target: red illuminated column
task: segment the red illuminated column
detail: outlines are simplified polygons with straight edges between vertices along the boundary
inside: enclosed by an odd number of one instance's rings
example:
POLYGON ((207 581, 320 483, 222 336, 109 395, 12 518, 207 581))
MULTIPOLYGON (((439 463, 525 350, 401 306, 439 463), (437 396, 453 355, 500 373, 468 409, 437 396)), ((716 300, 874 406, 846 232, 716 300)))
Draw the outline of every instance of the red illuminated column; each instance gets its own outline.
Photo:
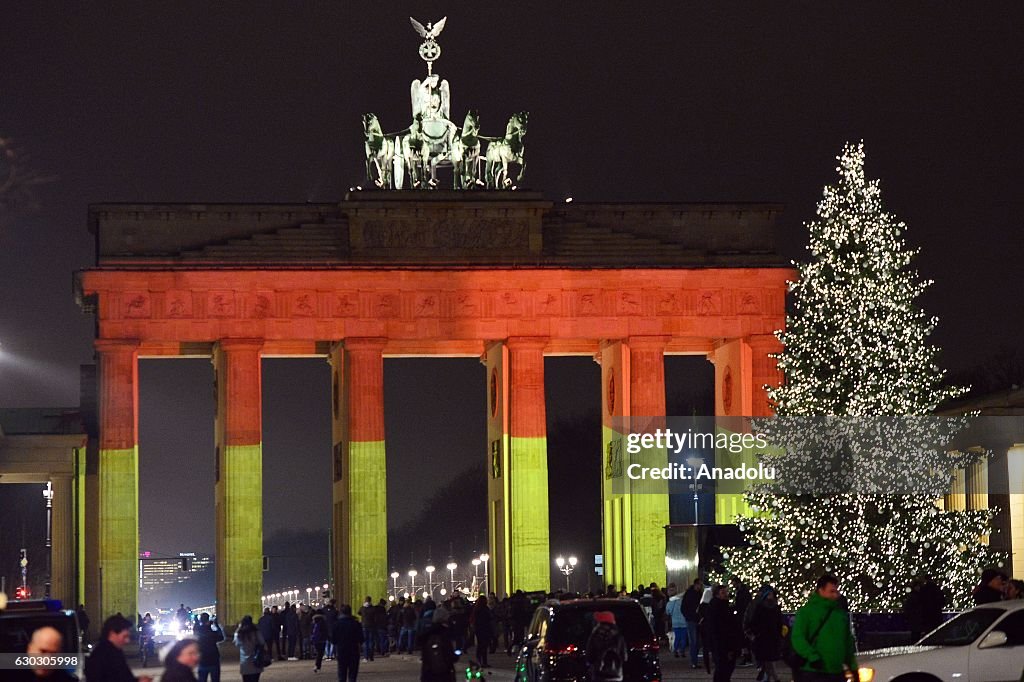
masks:
POLYGON ((381 338, 351 338, 333 347, 331 352, 334 453, 333 578, 341 600, 357 604, 367 595, 381 595, 386 593, 388 581, 387 532, 387 489, 383 381, 383 349, 386 340, 381 338))
POLYGON ((218 343, 214 352, 217 401, 215 466, 216 558, 216 578, 217 610, 220 621, 228 626, 236 626, 243 616, 259 613, 261 607, 263 542, 262 537, 262 458, 261 425, 262 420, 261 365, 262 339, 225 339, 218 343))
POLYGON ((138 401, 137 342, 99 339, 95 344, 99 367, 99 396, 98 555, 100 614, 109 615, 118 612, 129 615, 136 613, 138 576, 138 401))

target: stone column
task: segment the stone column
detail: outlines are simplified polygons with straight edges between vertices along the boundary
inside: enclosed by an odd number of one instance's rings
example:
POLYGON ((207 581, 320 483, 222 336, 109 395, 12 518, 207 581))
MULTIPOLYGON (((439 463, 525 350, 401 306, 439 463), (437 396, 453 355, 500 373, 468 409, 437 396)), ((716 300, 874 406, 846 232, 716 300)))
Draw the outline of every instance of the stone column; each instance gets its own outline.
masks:
POLYGON ((783 349, 782 343, 772 334, 746 336, 746 343, 750 347, 752 384, 751 389, 751 412, 749 416, 774 416, 774 411, 769 400, 766 387, 777 387, 781 385, 783 378, 778 368, 776 359, 769 356, 781 353, 783 349))
POLYGON ((333 537, 332 577, 340 602, 360 603, 367 594, 377 599, 387 594, 388 580, 386 466, 383 389, 383 350, 385 338, 353 338, 336 345, 331 349, 334 458, 333 469, 333 537))
POLYGON ((548 507, 546 417, 543 350, 547 343, 545 338, 513 337, 504 342, 495 342, 489 346, 486 355, 488 390, 488 485, 490 574, 494 591, 510 593, 517 590, 550 590, 549 512, 548 507))
POLYGON ((215 347, 214 356, 217 408, 215 431, 216 592, 218 617, 225 626, 234 628, 244 615, 258 616, 261 607, 263 542, 262 527, 261 347, 262 339, 223 339, 215 347))
POLYGON ((78 599, 76 586, 75 535, 76 529, 75 522, 73 485, 71 476, 56 476, 51 480, 53 490, 52 533, 51 594, 68 608, 77 607, 78 599))
POLYGON ((1012 575, 1017 576, 1024 575, 1024 491, 1024 447, 1024 443, 1015 443, 1007 452, 1007 476, 1009 495, 1009 502, 1008 506, 1010 546, 1011 553, 1010 564, 1012 575))
POLYGON ((642 582, 664 584, 666 575, 665 558, 665 527, 669 522, 668 488, 663 481, 633 481, 626 474, 631 460, 653 466, 665 466, 668 453, 662 449, 645 449, 641 454, 632 456, 625 452, 623 437, 625 431, 646 431, 665 427, 665 403, 664 350, 667 339, 663 337, 632 337, 603 343, 598 358, 602 368, 603 438, 602 484, 603 502, 603 550, 606 584, 633 586, 642 582))
POLYGON ((100 620, 119 611, 131 619, 137 612, 138 560, 138 457, 137 438, 138 404, 137 341, 96 340, 96 348, 100 372, 98 504, 99 539, 98 560, 100 603, 96 618, 100 620))
MULTIPOLYGON (((632 481, 630 499, 630 541, 632 548, 632 574, 636 584, 654 582, 664 586, 666 579, 666 548, 665 527, 669 522, 669 505, 666 481, 632 481)), ((654 418, 647 427, 665 428, 666 396, 664 365, 664 352, 667 337, 630 337, 628 341, 629 351, 629 410, 632 418, 643 417, 654 418)), ((643 460, 659 467, 667 466, 667 451, 663 449, 646 449, 643 460)))

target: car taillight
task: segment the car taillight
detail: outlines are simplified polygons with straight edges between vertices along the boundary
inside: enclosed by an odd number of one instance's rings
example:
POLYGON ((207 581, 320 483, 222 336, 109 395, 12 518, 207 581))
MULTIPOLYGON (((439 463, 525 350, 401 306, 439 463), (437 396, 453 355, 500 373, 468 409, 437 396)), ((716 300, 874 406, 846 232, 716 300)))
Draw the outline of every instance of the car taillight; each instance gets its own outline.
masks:
POLYGON ((544 653, 550 655, 563 655, 575 653, 579 651, 579 647, 575 645, 570 645, 560 646, 548 644, 544 649, 544 653))

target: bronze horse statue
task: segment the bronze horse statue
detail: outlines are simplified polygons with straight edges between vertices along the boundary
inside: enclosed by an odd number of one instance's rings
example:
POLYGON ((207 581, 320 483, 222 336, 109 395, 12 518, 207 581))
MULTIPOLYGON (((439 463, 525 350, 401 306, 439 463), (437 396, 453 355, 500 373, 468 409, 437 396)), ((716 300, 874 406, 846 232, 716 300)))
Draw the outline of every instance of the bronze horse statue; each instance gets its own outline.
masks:
POLYGON ((503 189, 510 188, 522 180, 525 171, 524 148, 524 138, 527 131, 527 112, 520 112, 512 116, 508 122, 505 135, 490 141, 486 150, 486 167, 485 176, 487 189, 503 189), (509 176, 508 167, 509 163, 515 163, 519 165, 519 171, 514 181, 509 176))

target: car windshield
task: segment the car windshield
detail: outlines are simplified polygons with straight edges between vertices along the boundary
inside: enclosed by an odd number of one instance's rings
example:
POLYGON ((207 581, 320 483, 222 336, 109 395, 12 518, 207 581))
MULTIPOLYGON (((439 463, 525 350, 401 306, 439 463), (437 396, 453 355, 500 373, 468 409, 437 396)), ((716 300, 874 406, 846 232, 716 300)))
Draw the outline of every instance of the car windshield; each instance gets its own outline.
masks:
POLYGON ((595 611, 610 611, 615 615, 616 623, 630 647, 640 646, 653 640, 653 632, 639 605, 634 602, 623 601, 619 605, 596 604, 591 607, 572 607, 556 609, 546 636, 550 643, 559 646, 574 645, 583 650, 595 624, 594 617, 595 611))
POLYGON ((998 617, 1004 613, 1003 609, 979 608, 958 615, 921 640, 918 644, 929 646, 965 646, 974 642, 998 617))

